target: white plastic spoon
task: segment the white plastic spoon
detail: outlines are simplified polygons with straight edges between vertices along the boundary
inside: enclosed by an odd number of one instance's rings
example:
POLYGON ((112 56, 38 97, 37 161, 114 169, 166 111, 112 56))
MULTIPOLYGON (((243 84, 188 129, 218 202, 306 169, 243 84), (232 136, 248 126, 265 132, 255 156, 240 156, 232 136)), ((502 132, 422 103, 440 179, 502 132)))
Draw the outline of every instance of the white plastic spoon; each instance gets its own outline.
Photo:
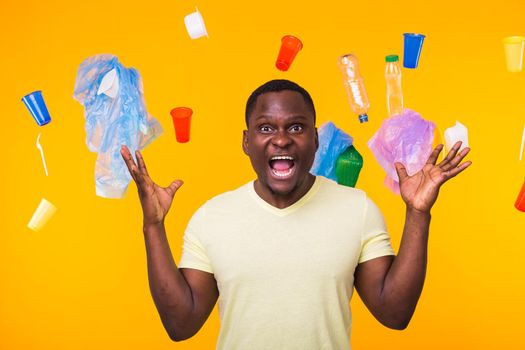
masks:
POLYGON ((40 151, 43 164, 46 176, 48 176, 48 172, 44 155, 43 149, 39 142, 39 141, 41 134, 40 132, 37 138, 36 145, 36 146, 39 150, 40 151))

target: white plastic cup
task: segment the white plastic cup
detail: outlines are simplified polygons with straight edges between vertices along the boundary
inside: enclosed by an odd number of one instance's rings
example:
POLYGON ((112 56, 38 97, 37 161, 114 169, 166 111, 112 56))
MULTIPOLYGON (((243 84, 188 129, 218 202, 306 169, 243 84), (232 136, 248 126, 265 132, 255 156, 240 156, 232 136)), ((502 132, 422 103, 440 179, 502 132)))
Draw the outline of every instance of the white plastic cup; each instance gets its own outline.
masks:
POLYGON ((114 68, 104 75, 100 84, 97 92, 97 96, 103 93, 109 97, 115 99, 118 93, 119 87, 119 81, 118 74, 115 68, 114 68))
POLYGON ((461 146, 458 152, 465 148, 469 146, 468 143, 468 131, 467 127, 462 124, 458 121, 456 121, 456 125, 449 128, 445 130, 444 135, 447 152, 451 150, 455 143, 459 141, 463 141, 462 142, 461 146))
POLYGON ((203 36, 209 37, 208 36, 202 16, 196 7, 196 11, 192 13, 185 16, 184 20, 186 28, 191 39, 197 39, 203 36))
POLYGON ((42 198, 41 202, 36 210, 33 215, 27 226, 30 229, 36 232, 40 231, 54 214, 58 210, 55 206, 44 198, 42 198))

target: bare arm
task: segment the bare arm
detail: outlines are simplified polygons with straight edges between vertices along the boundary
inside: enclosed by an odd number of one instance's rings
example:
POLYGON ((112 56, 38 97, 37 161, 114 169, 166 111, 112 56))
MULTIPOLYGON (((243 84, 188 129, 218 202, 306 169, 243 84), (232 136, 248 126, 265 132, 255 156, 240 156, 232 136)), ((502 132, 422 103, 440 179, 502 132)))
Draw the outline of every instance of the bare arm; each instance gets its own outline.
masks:
POLYGON ((182 185, 182 181, 176 180, 170 186, 163 188, 155 184, 149 176, 142 156, 139 151, 136 152, 137 166, 127 147, 123 146, 121 153, 132 176, 137 185, 144 216, 144 224, 143 228, 147 254, 148 276, 151 293, 164 326, 171 339, 178 341, 186 339, 192 336, 200 329, 211 312, 218 297, 218 290, 213 274, 193 269, 178 269, 174 261, 167 238, 164 223, 164 219, 169 210, 176 192, 182 185))
POLYGON ((414 312, 418 300, 422 290, 426 272, 428 232, 430 220, 430 215, 420 215, 407 209, 405 225, 399 251, 397 257, 389 256, 373 259, 358 265, 355 274, 355 285, 359 294, 368 308, 381 323, 390 328, 403 329, 407 326, 414 312))
POLYGON ((468 148, 457 154, 462 143, 458 142, 454 146, 445 159, 437 166, 436 161, 443 146, 438 146, 433 152, 424 168, 416 174, 409 176, 402 164, 396 162, 396 168, 399 174, 401 195, 407 206, 405 224, 399 251, 396 257, 389 256, 373 259, 358 265, 355 274, 355 286, 364 303, 376 318, 385 326, 396 329, 403 329, 407 327, 414 312, 422 290, 425 277, 427 261, 427 250, 430 220, 430 211, 437 198, 441 185, 467 168, 471 163, 470 161, 460 164, 468 152, 468 148))
POLYGON ((218 297, 218 290, 213 274, 194 269, 178 269, 172 256, 166 235, 164 224, 160 225, 145 227, 144 232, 147 254, 148 276, 151 294, 164 326, 171 339, 178 341, 190 338, 201 328, 211 312, 218 297))

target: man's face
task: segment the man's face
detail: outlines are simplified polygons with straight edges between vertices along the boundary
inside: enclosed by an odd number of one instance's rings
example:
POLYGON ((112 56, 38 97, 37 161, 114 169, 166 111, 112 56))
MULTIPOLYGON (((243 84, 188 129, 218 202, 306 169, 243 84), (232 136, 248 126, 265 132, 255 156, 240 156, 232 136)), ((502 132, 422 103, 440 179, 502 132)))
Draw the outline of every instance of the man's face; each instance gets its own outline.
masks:
POLYGON ((307 183, 309 171, 313 163, 318 144, 317 131, 315 127, 313 111, 309 108, 300 93, 289 90, 265 93, 258 97, 249 119, 248 128, 243 134, 243 150, 250 158, 253 167, 264 190, 274 195, 285 196, 292 194, 307 183))

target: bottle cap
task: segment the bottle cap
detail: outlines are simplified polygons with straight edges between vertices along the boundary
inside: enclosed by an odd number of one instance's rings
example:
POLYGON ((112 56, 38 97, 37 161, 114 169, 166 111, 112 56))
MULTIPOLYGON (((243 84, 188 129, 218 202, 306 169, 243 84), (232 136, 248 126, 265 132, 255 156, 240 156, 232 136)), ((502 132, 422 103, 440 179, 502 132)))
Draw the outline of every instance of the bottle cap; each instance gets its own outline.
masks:
POLYGON ((360 123, 367 122, 368 122, 368 118, 367 114, 361 114, 360 116, 359 114, 359 119, 360 123))
POLYGON ((386 57, 386 62, 395 62, 399 61, 399 56, 397 55, 389 55, 387 56, 386 57))

